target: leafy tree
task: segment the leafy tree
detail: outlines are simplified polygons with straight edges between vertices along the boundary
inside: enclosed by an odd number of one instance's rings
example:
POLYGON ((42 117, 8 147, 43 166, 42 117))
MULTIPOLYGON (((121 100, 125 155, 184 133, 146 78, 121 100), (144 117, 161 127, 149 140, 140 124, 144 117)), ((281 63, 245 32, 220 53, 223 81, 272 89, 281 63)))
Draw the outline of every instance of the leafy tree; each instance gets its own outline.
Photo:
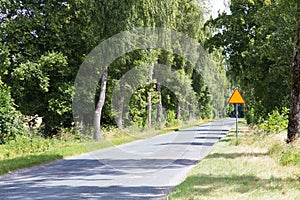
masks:
POLYGON ((85 2, 75 0, 66 2, 61 2, 52 0, 42 1, 1 1, 0 7, 1 19, 0 41, 8 53, 7 60, 2 66, 2 80, 12 87, 12 95, 21 112, 26 115, 33 115, 37 114, 44 117, 45 131, 45 135, 50 135, 55 134, 60 127, 70 126, 72 121, 71 103, 73 82, 77 71, 86 54, 91 50, 91 45, 95 43, 95 37, 91 26, 92 13, 89 8, 93 8, 93 1, 85 2))
POLYGON ((255 124, 260 117, 266 118, 270 112, 277 107, 279 108, 288 106, 290 82, 289 70, 291 54, 282 52, 288 52, 292 49, 291 32, 292 34, 291 13, 286 11, 291 7, 282 0, 273 1, 257 0, 232 0, 230 6, 231 15, 224 13, 214 20, 211 19, 207 24, 217 32, 207 41, 206 45, 212 50, 222 47, 224 48, 223 53, 227 58, 227 62, 228 74, 233 85, 240 85, 247 100, 248 107, 254 117, 251 118, 255 124))
POLYGON ((17 111, 16 106, 14 103, 14 101, 11 96, 9 88, 0 80, 0 144, 3 144, 13 139, 18 135, 23 135, 28 133, 24 125, 24 118, 21 113, 17 111))
MULTIPOLYGON (((78 69, 90 51, 101 42, 120 32, 138 27, 158 27, 169 28, 186 34, 197 41, 202 42, 206 39, 202 29, 203 23, 203 10, 196 1, 180 0, 169 0, 165 1, 147 0, 141 2, 134 0, 124 2, 115 0, 91 1, 73 0, 67 1, 41 0, 33 1, 26 0, 22 1, 1 1, 0 6, 0 71, 3 81, 12 88, 11 93, 20 111, 25 115, 36 115, 43 116, 45 130, 44 134, 50 136, 57 133, 60 128, 71 126, 73 122, 71 104, 73 85, 78 69)), ((191 88, 194 72, 198 70, 198 76, 201 77, 201 70, 197 69, 182 56, 156 49, 145 49, 131 52, 116 60, 109 68, 105 69, 95 97, 94 91, 85 91, 86 97, 85 101, 95 102, 95 109, 94 118, 86 113, 81 120, 84 125, 94 123, 94 139, 100 140, 100 124, 113 124, 113 118, 118 117, 117 124, 119 128, 123 127, 122 120, 124 112, 124 97, 121 91, 116 113, 111 113, 110 102, 115 85, 119 83, 119 90, 135 88, 117 81, 130 70, 137 66, 154 65, 158 63, 165 64, 178 71, 174 80, 165 81, 178 87, 175 92, 161 85, 162 81, 155 80, 151 75, 146 81, 145 74, 138 74, 143 86, 138 89, 132 98, 132 102, 139 102, 138 105, 131 102, 131 116, 139 123, 145 124, 147 118, 149 127, 154 120, 150 120, 155 109, 154 103, 158 103, 157 112, 157 121, 161 122, 163 114, 162 107, 175 112, 177 119, 187 119, 195 112, 194 93, 191 88), (148 115, 144 114, 148 105, 148 115)), ((203 76, 199 84, 193 84, 194 90, 198 92, 198 100, 207 114, 211 112, 211 94, 222 93, 210 83, 219 77, 213 77, 209 84, 203 76)), ((83 112, 88 113, 89 108, 82 108, 83 112)), ((82 80, 84 84, 89 84, 87 80, 82 80)), ((179 52, 183 48, 178 45, 179 52)), ((209 63, 204 67, 209 68, 209 63)), ((181 44, 178 40, 175 44, 181 44)))

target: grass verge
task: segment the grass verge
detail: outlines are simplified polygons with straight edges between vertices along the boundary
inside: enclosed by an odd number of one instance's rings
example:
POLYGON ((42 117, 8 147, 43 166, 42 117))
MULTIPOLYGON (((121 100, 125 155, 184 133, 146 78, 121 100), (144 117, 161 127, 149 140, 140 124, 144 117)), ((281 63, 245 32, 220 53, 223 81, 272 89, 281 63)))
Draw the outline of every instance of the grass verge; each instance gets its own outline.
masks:
POLYGON ((235 142, 235 130, 231 131, 228 135, 219 141, 208 156, 195 167, 183 183, 176 187, 173 192, 169 195, 168 199, 227 199, 276 199, 280 200, 287 199, 300 199, 300 167, 296 165, 287 165, 283 166, 279 158, 277 153, 273 153, 272 148, 280 143, 282 145, 280 151, 284 151, 286 147, 284 147, 284 141, 280 140, 274 135, 264 136, 255 134, 246 126, 243 120, 239 126, 241 128, 239 134, 239 142, 235 142))
POLYGON ((142 131, 129 129, 122 131, 116 129, 108 131, 102 131, 106 139, 98 142, 76 140, 72 134, 66 133, 63 138, 57 139, 49 139, 37 138, 21 137, 16 141, 12 141, 10 144, 0 145, 0 175, 19 169, 28 167, 64 158, 69 156, 76 155, 113 146, 119 145, 142 139, 149 138, 161 134, 172 132, 176 130, 190 127, 208 122, 207 120, 203 121, 193 121, 174 127, 169 127, 158 130, 151 129, 142 131))

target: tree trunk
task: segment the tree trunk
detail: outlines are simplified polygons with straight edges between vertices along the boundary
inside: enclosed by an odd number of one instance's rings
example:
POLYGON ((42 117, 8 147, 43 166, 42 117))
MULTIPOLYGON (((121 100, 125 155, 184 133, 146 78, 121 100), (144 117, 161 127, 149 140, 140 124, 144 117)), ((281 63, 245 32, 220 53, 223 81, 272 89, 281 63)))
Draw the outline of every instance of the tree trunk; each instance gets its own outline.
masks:
POLYGON ((152 105, 151 98, 151 94, 150 90, 147 94, 147 127, 150 128, 151 128, 152 125, 151 122, 152 119, 151 118, 152 105))
POLYGON ((101 82, 100 94, 99 98, 94 115, 94 132, 93 139, 97 141, 101 140, 100 139, 100 135, 101 117, 103 107, 105 102, 106 89, 108 73, 107 67, 103 72, 101 82))
POLYGON ((122 129, 123 127, 123 114, 124 98, 124 84, 120 81, 119 85, 120 87, 120 98, 118 102, 118 115, 116 121, 117 127, 118 129, 122 129))
POLYGON ((177 110, 176 111, 176 115, 175 117, 178 121, 180 117, 181 107, 180 103, 178 103, 177 110))
POLYGON ((187 105, 188 111, 188 121, 192 120, 191 119, 191 114, 192 116, 191 110, 191 106, 189 105, 187 105))
POLYGON ((156 122, 161 123, 162 119, 162 102, 161 91, 161 87, 160 83, 157 83, 157 91, 159 100, 157 112, 156 122))
POLYGON ((297 8, 296 25, 295 34, 294 51, 292 69, 292 83, 291 98, 290 107, 289 122, 288 126, 287 143, 293 142, 296 138, 300 136, 300 53, 299 55, 300 47, 300 4, 298 1, 297 3, 297 8))
MULTIPOLYGON (((147 127, 150 128, 151 128, 152 124, 151 122, 152 120, 151 118, 152 114, 151 116, 152 112, 152 103, 151 98, 152 100, 151 87, 150 89, 147 93, 147 127)), ((151 84, 152 80, 153 71, 153 67, 151 65, 149 72, 149 74, 148 83, 151 84)))

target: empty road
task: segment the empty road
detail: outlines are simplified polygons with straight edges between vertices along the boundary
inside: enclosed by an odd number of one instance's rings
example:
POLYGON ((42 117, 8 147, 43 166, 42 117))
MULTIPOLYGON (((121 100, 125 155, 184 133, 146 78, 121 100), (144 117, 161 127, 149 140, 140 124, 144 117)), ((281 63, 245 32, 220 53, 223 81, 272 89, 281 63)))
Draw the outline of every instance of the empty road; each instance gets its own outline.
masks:
POLYGON ((115 147, 109 148, 71 157, 61 160, 0 176, 0 199, 7 200, 26 200, 41 199, 45 200, 64 199, 164 199, 173 188, 184 180, 190 170, 202 159, 208 154, 214 144, 222 137, 226 135, 235 122, 235 119, 226 119, 213 122, 203 125, 162 135, 147 139, 138 141, 115 147))

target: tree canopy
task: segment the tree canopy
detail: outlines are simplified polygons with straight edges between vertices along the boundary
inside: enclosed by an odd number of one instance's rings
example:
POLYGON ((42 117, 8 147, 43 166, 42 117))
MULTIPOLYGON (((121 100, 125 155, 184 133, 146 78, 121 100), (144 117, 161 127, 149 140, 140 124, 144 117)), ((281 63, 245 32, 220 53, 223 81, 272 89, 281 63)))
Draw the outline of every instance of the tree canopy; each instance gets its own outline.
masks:
MULTIPOLYGON (((211 34, 209 29, 203 29, 205 9, 203 6, 204 2, 183 0, 170 0, 164 1, 148 0, 143 2, 132 0, 124 2, 115 0, 91 1, 72 0, 68 1, 41 0, 33 1, 24 0, 20 1, 1 1, 0 6, 0 76, 6 88, 10 88, 11 95, 4 93, 15 102, 15 108, 20 115, 37 115, 43 118, 43 135, 50 136, 56 134, 61 128, 74 126, 74 120, 72 110, 72 96, 74 92, 74 83, 78 70, 90 51, 103 41, 123 31, 131 30, 137 27, 157 27, 174 30, 191 38, 201 45, 206 41, 207 35, 211 34)), ((216 63, 202 62, 203 71, 199 70, 182 55, 159 49, 139 49, 127 53, 114 61, 107 70, 99 83, 96 94, 86 91, 86 99, 94 102, 96 110, 95 116, 84 116, 80 122, 85 125, 90 125, 95 121, 99 122, 94 135, 100 135, 100 123, 105 126, 115 126, 122 128, 131 124, 126 123, 131 119, 137 125, 150 127, 153 123, 164 124, 171 120, 187 120, 192 117, 208 117, 217 116, 220 110, 224 110, 226 88, 219 89, 214 82, 220 79, 223 85, 227 84, 221 54, 215 53, 210 55, 204 54, 211 59, 215 59, 216 63), (144 66, 155 66, 161 64, 168 66, 175 78, 162 81, 156 80, 155 69, 145 67, 137 74, 141 83, 141 87, 135 88, 127 84, 122 85, 122 77, 131 70, 144 66), (130 112, 125 116, 123 91, 135 89, 130 97, 129 106, 130 112), (111 103, 114 90, 122 91, 117 103, 118 107, 114 112, 111 103), (175 84, 180 92, 172 91, 164 85, 175 84), (203 74, 204 69, 213 76, 209 78, 203 74), (214 95, 223 97, 218 99, 212 99, 214 95)), ((181 44, 179 40, 174 45, 181 44)), ((178 53, 181 47, 177 45, 178 53)))
POLYGON ((206 43, 207 47, 212 51, 220 47, 224 47, 223 54, 227 59, 227 73, 230 80, 233 84, 242 88, 244 94, 248 100, 247 111, 246 111, 248 122, 259 123, 264 119, 274 110, 284 110, 284 108, 290 108, 290 113, 295 117, 290 117, 290 122, 295 121, 292 124, 298 128, 291 128, 292 132, 299 134, 299 117, 299 111, 296 111, 299 103, 298 93, 299 89, 297 81, 299 79, 298 72, 299 65, 293 64, 293 69, 291 70, 294 48, 294 63, 298 63, 297 58, 297 43, 299 40, 299 32, 295 31, 299 29, 299 16, 298 1, 276 0, 271 1, 267 0, 231 0, 230 7, 230 14, 224 13, 220 14, 217 19, 210 19, 206 25, 214 31, 214 35, 206 43))

